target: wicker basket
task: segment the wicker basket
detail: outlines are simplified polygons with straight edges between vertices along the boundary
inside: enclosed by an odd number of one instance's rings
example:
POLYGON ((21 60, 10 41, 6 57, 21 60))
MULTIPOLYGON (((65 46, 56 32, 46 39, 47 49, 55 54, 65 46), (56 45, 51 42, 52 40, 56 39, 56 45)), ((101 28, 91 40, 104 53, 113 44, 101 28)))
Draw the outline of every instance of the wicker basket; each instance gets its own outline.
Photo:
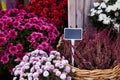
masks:
POLYGON ((76 71, 73 78, 75 80, 120 80, 120 64, 117 65, 117 66, 112 69, 102 69, 88 70, 82 70, 78 68, 73 67, 75 70, 76 71))
MULTIPOLYGON (((89 70, 85 70, 81 69, 71 66, 71 67, 75 69, 75 74, 74 72, 73 80, 120 80, 120 64, 118 64, 118 65, 111 69, 101 69, 89 70)), ((59 42, 57 46, 57 50, 61 52, 62 54, 66 55, 60 51, 64 50, 62 51, 64 52, 65 49, 66 51, 66 48, 70 50, 67 51, 71 52, 70 43, 70 41, 67 41, 63 40, 63 36, 62 36, 59 41, 59 42), (68 45, 63 47, 64 44, 66 44, 68 45)), ((69 55, 67 55, 67 58, 71 56, 69 55)))

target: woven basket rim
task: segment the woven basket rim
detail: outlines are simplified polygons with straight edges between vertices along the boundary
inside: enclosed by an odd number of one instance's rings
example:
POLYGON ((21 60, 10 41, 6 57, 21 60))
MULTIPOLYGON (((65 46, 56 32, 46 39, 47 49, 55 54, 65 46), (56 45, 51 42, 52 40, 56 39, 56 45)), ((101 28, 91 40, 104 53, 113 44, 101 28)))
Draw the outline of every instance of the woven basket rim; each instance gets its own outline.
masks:
POLYGON ((97 78, 101 78, 110 79, 110 80, 114 79, 117 80, 114 78, 118 77, 116 78, 120 77, 120 62, 118 65, 111 69, 99 69, 89 70, 81 69, 71 66, 74 70, 75 69, 74 77, 72 77, 76 80, 81 80, 79 79, 84 78, 85 80, 90 79, 97 78))

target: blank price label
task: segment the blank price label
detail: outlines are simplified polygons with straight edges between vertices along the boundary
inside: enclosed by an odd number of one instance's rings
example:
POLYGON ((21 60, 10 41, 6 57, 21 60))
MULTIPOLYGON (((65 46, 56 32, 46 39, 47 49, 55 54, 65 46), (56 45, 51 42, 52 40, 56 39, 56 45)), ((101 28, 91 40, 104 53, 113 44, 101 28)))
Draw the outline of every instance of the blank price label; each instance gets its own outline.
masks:
POLYGON ((67 40, 82 40, 82 35, 83 31, 82 28, 65 28, 64 31, 64 39, 67 40))

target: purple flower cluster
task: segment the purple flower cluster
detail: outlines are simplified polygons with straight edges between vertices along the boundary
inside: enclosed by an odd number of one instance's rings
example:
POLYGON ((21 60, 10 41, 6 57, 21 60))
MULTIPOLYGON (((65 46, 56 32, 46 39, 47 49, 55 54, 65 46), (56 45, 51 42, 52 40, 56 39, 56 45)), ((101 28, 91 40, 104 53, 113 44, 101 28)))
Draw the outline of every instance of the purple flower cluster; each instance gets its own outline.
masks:
MULTIPOLYGON (((53 48, 52 46, 56 38, 59 34, 58 30, 57 30, 55 25, 52 24, 47 22, 47 19, 46 19, 42 17, 38 17, 32 13, 29 13, 23 10, 15 9, 10 9, 12 10, 0 11, 0 62, 3 64, 9 64, 10 61, 11 63, 11 60, 10 58, 12 57, 12 62, 13 60, 16 61, 20 61, 22 58, 26 53, 27 52, 37 49, 41 49, 46 51, 48 52, 52 50, 53 50, 53 48)), ((11 64, 10 62, 10 66, 11 64)))
POLYGON ((73 69, 69 66, 68 65, 68 59, 67 61, 64 57, 60 57, 60 53, 56 51, 51 51, 49 56, 48 57, 47 53, 41 50, 35 50, 25 55, 20 63, 20 64, 17 65, 13 70, 15 76, 13 80, 19 79, 20 80, 26 80, 24 79, 31 80, 50 80, 49 78, 51 78, 51 80, 73 80, 72 79, 70 75, 70 74, 74 73, 75 70, 73 69))

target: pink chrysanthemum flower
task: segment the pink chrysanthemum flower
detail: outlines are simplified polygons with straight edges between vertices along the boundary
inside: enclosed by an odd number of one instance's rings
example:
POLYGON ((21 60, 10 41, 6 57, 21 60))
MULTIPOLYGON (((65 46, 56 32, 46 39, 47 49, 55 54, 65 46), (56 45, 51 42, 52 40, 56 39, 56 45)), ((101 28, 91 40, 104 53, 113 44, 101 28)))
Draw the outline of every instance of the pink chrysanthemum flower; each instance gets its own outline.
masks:
POLYGON ((6 42, 6 38, 4 37, 0 37, 0 46, 3 46, 6 42))
POLYGON ((17 53, 18 51, 17 47, 16 46, 12 46, 9 48, 9 52, 13 55, 17 53))
POLYGON ((9 62, 9 55, 7 54, 6 54, 1 57, 1 61, 4 65, 5 64, 9 62))
POLYGON ((14 30, 10 30, 9 33, 9 37, 13 39, 15 39, 17 35, 17 32, 14 30))
POLYGON ((16 46, 19 51, 22 51, 23 49, 23 45, 21 44, 17 44, 16 46))

